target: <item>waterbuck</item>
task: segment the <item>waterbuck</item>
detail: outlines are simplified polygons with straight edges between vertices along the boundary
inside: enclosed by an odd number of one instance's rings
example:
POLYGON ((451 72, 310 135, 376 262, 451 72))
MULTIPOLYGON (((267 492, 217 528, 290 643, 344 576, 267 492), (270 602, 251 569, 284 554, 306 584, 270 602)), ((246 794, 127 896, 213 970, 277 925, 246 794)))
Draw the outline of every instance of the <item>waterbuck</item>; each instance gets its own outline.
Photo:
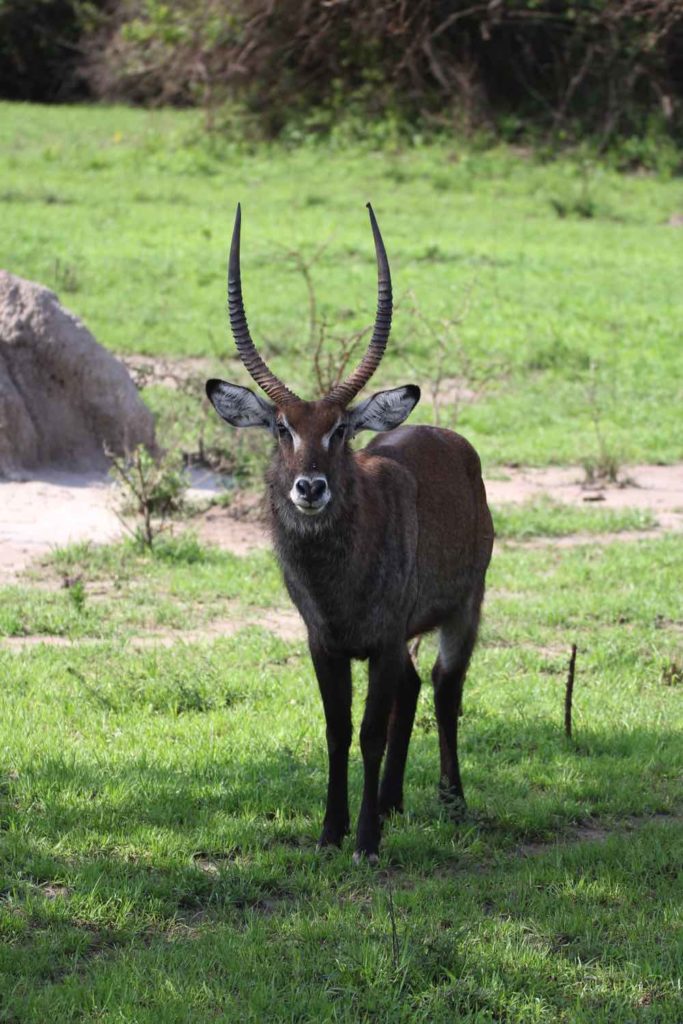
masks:
POLYGON ((475 642, 494 532, 476 450, 458 433, 429 426, 400 427, 420 398, 419 388, 411 384, 378 393, 350 408, 350 404, 380 364, 391 328, 392 298, 389 264, 375 216, 368 203, 378 268, 378 305, 371 343, 357 368, 319 401, 303 401, 272 373, 252 342, 243 306, 240 270, 241 211, 238 204, 229 259, 228 304, 232 333, 243 364, 270 401, 241 386, 215 379, 207 382, 207 394, 220 416, 235 427, 259 427, 270 431, 276 443, 267 478, 272 534, 288 592, 303 618, 325 712, 329 768, 326 811, 319 846, 340 845, 349 828, 347 773, 351 736, 351 659, 369 659, 369 686, 360 735, 365 778, 353 859, 377 863, 382 818, 402 810, 404 770, 421 682, 407 649, 409 639, 438 628, 439 652, 432 673, 440 748, 440 791, 452 808, 465 806, 457 755, 458 714, 465 674, 475 642), (381 432, 364 449, 353 451, 349 442, 362 430, 381 432), (387 748, 381 784, 380 766, 387 748))

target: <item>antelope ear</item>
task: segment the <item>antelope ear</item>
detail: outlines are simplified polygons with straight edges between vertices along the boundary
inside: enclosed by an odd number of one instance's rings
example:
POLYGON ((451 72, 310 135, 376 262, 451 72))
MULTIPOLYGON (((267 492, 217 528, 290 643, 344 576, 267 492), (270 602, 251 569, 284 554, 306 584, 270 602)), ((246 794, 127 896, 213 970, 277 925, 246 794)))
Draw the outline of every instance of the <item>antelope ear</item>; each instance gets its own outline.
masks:
POLYGON ((400 425, 408 416, 420 399, 420 389, 414 384, 401 387, 377 393, 364 401, 350 411, 349 421, 354 434, 364 429, 368 429, 376 431, 388 431, 400 425))
POLYGON ((206 394, 220 416, 229 423, 237 427, 260 427, 273 431, 275 427, 275 407, 247 388, 217 379, 210 379, 206 385, 206 394))

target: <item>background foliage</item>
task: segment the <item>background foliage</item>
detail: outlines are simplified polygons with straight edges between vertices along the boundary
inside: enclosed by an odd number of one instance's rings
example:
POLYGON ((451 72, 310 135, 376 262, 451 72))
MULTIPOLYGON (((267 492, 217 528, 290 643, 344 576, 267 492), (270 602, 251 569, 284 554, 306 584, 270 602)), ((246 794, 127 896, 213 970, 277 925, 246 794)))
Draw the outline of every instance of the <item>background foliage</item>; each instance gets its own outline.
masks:
POLYGON ((521 134, 523 122, 561 139, 589 129, 605 144, 616 135, 647 130, 653 120, 675 134, 680 131, 683 90, 683 7, 678 0, 590 0, 580 3, 551 0, 496 0, 478 3, 392 0, 279 0, 180 0, 172 5, 154 0, 114 0, 103 6, 75 0, 0 0, 0 94, 10 98, 49 99, 87 92, 93 97, 147 104, 203 105, 212 128, 223 103, 238 100, 260 130, 275 136, 294 123, 323 132, 342 114, 372 115, 433 129, 491 124, 511 140, 521 134))

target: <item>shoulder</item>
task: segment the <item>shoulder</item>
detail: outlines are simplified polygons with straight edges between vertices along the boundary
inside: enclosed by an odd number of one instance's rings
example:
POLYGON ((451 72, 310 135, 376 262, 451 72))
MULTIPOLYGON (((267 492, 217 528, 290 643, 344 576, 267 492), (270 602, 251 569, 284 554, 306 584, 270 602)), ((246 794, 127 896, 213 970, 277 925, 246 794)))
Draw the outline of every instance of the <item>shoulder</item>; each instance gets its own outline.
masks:
POLYGON ((463 463, 470 475, 477 475, 481 470, 479 456, 469 441, 461 435, 448 429, 426 425, 412 425, 402 427, 375 436, 362 452, 368 456, 383 457, 409 465, 413 460, 423 461, 433 459, 456 459, 463 463))

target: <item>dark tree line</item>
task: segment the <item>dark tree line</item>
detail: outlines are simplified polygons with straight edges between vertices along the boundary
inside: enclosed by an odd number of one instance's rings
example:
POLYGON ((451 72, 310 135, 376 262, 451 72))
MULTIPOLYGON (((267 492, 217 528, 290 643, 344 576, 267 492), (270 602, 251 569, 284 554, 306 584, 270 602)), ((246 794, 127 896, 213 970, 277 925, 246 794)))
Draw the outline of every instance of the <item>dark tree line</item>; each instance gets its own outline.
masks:
POLYGON ((240 101, 268 134, 276 135, 294 118, 325 130, 325 112, 337 114, 350 106, 370 116, 391 114, 409 123, 505 124, 513 135, 516 124, 535 125, 542 131, 589 131, 605 138, 640 130, 653 115, 676 136, 683 126, 683 0, 485 0, 229 0, 114 0, 98 3, 75 0, 0 0, 0 93, 6 97, 51 101, 87 96, 150 105, 161 104, 218 106, 227 99, 240 101))

